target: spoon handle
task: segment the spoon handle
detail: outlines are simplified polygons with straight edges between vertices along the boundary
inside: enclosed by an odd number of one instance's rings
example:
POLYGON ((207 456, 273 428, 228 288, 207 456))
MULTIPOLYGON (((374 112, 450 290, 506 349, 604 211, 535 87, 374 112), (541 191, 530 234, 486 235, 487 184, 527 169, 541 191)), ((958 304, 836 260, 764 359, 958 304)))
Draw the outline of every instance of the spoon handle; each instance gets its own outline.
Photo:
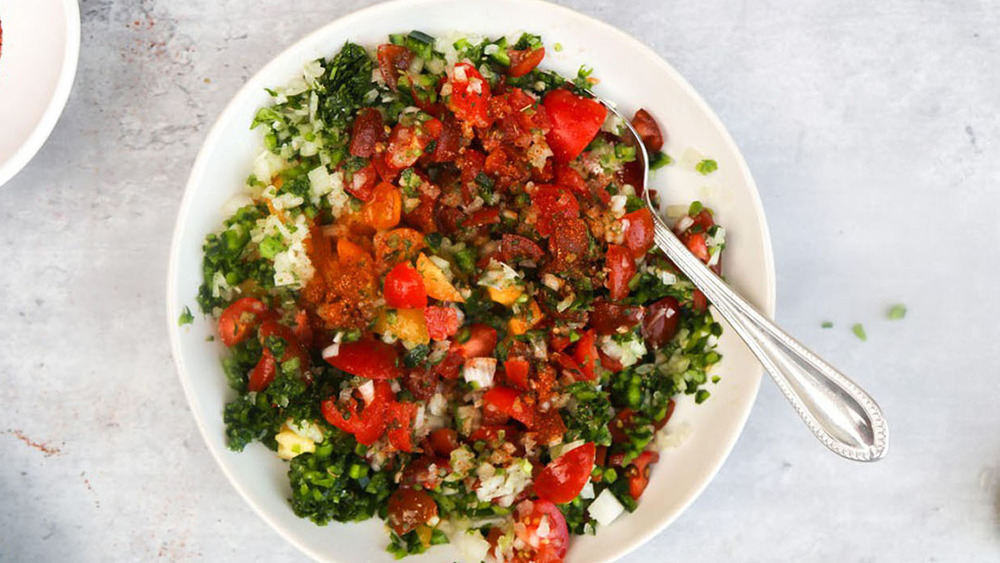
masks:
POLYGON ((699 260, 693 256, 673 233, 658 214, 654 213, 655 222, 654 239, 657 245, 704 294, 713 305, 740 335, 802 419, 817 438, 832 451, 846 458, 858 461, 874 461, 884 457, 888 446, 888 432, 886 420, 874 399, 851 380, 809 350, 774 324, 734 291, 699 260))

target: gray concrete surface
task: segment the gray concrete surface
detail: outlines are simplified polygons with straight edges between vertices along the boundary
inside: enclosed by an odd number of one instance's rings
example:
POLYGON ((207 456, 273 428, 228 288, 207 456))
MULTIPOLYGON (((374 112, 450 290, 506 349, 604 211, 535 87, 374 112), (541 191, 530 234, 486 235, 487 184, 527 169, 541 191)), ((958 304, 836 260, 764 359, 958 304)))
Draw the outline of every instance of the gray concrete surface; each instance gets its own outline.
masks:
MULTIPOLYGON (((760 186, 773 235, 778 275, 778 320, 863 383, 879 399, 890 418, 893 443, 888 460, 859 466, 828 454, 799 423, 772 386, 765 384, 744 434, 715 482, 675 524, 626 561, 1000 561, 1000 340, 997 328, 1000 188, 1000 2, 913 0, 806 2, 792 0, 675 2, 570 0, 565 3, 635 34, 671 61, 713 106, 741 146, 760 186), (885 308, 896 301, 910 310, 904 321, 885 321, 885 308), (855 322, 865 323, 869 340, 862 344, 848 329, 855 322)), ((172 225, 187 175, 208 126, 248 76, 299 36, 366 3, 354 0, 161 1, 83 0, 83 48, 76 83, 64 116, 38 157, 0 193, 0 561, 290 560, 303 559, 244 504, 211 460, 189 414, 172 366, 163 315, 164 280, 172 225)))

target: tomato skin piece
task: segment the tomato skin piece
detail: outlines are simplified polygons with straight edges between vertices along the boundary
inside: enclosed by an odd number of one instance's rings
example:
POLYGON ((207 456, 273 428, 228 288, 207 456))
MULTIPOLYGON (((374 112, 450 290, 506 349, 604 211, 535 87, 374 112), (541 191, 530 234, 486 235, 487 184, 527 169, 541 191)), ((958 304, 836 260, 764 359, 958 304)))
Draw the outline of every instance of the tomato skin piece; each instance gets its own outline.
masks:
POLYGON ((256 327, 271 315, 270 310, 262 301, 251 297, 245 297, 234 302, 225 309, 219 317, 218 326, 218 331, 221 339, 228 348, 245 340, 256 327))
POLYGON ((384 136, 384 126, 382 114, 374 108, 363 108, 358 113, 353 124, 349 151, 351 156, 369 158, 374 154, 375 146, 384 136))
POLYGON ((390 406, 394 401, 394 394, 389 383, 385 381, 374 381, 374 391, 372 399, 364 405, 363 409, 359 410, 357 401, 350 399, 342 411, 335 395, 321 402, 321 413, 330 424, 344 431, 354 435, 356 440, 363 445, 370 445, 383 436, 388 422, 385 415, 390 406))
POLYGON ((548 93, 542 101, 551 122, 551 129, 545 136, 557 162, 568 162, 576 158, 595 137, 605 121, 607 110, 602 104, 594 100, 578 96, 565 89, 557 89, 548 93))
POLYGON ((591 476, 595 461, 596 446, 593 442, 588 442, 563 454, 548 464, 534 479, 534 491, 539 498, 550 501, 556 504, 563 504, 571 501, 577 497, 591 476))
POLYGON ((500 223, 500 209, 496 207, 486 207, 473 212, 462 224, 462 228, 473 228, 500 223))
POLYGON ((705 311, 708 305, 707 298, 704 293, 700 290, 696 288, 693 292, 692 297, 692 309, 695 311, 700 313, 705 311))
POLYGON ((460 326, 460 321, 457 311, 451 307, 429 306, 424 310, 425 319, 430 337, 434 340, 444 340, 456 334, 460 326))
POLYGON ((557 162, 554 169, 555 175, 555 183, 579 195, 586 196, 590 193, 585 181, 579 172, 570 167, 565 163, 561 162, 557 162))
POLYGON ((449 115, 444 118, 442 125, 442 131, 438 139, 431 157, 431 160, 436 163, 450 162, 458 158, 461 147, 462 135, 460 126, 454 116, 449 115))
POLYGON ((366 339, 353 342, 340 343, 337 355, 324 357, 328 363, 341 370, 354 375, 376 380, 394 379, 402 376, 402 371, 399 365, 398 353, 394 347, 388 344, 371 339, 366 339))
POLYGON ((654 152, 661 150, 663 143, 663 136, 659 127, 655 120, 649 112, 644 109, 639 109, 635 114, 631 122, 647 150, 654 152))
POLYGON ((277 370, 277 363, 274 357, 269 350, 265 348, 258 363, 250 373, 247 385, 247 390, 253 392, 259 392, 263 391, 272 383, 276 376, 277 370))
POLYGON ((383 294, 386 300, 387 305, 394 308, 406 309, 423 308, 427 306, 427 296, 422 277, 416 269, 407 262, 400 262, 389 271, 385 278, 383 294))
POLYGON ((648 484, 652 465, 658 462, 659 458, 659 454, 651 451, 645 451, 636 458, 625 471, 625 475, 628 480, 629 493, 635 501, 639 499, 648 484))
POLYGON ((557 222, 553 232, 550 237, 548 247, 552 258, 550 264, 554 272, 559 272, 571 268, 584 261, 588 256, 590 238, 588 225, 580 218, 565 218, 557 222))
POLYGON ((484 424, 472 432, 468 438, 468 442, 485 441, 491 443, 495 443, 499 441, 501 432, 503 433, 503 440, 506 442, 516 442, 520 437, 520 431, 513 426, 496 424, 490 425, 484 424))
POLYGON ((628 221, 628 225, 625 231, 625 245, 632 253, 633 257, 637 260, 646 254, 654 245, 654 219, 651 212, 648 208, 642 208, 638 210, 624 215, 623 220, 628 221))
POLYGON ((392 168, 400 170, 410 167, 423 155, 425 150, 433 140, 442 133, 441 122, 435 118, 424 123, 411 126, 406 126, 400 123, 394 126, 390 134, 386 151, 386 164, 392 168))
POLYGON ((540 47, 536 49, 516 50, 508 48, 508 55, 510 59, 510 65, 508 71, 508 75, 512 77, 519 77, 527 74, 540 64, 545 55, 545 47, 540 47))
POLYGON ((676 405, 676 400, 671 399, 668 403, 664 416, 660 419, 654 422, 654 426, 655 430, 659 430, 663 428, 669 421, 675 409, 676 405))
POLYGON ((285 351, 279 362, 285 362, 294 358, 298 358, 300 365, 300 370, 306 370, 310 364, 310 357, 308 352, 302 344, 293 329, 270 318, 261 323, 258 333, 258 337, 261 343, 265 345, 268 338, 274 336, 282 339, 285 343, 285 351))
POLYGON ((491 356, 498 342, 497 330, 488 325, 478 323, 470 326, 470 335, 469 339, 462 343, 454 341, 451 346, 450 351, 458 353, 462 358, 466 359, 480 357, 486 357, 491 356))
POLYGON ((628 442, 628 437, 625 431, 633 426, 632 420, 636 413, 631 408, 623 408, 618 411, 613 419, 607 424, 614 443, 623 443, 628 442))
POLYGON ((529 378, 531 367, 530 362, 525 359, 518 357, 509 357, 504 364, 504 369, 507 382, 522 390, 529 390, 529 378))
POLYGON ((377 57, 379 69, 386 84, 395 92, 398 88, 398 82, 400 74, 408 69, 413 59, 413 52, 403 46, 391 44, 383 44, 378 46, 377 51, 377 57))
POLYGON ((580 366, 581 371, 587 381, 593 381, 596 376, 596 370, 599 360, 596 344, 596 338, 594 329, 589 329, 583 333, 577 342, 573 351, 573 358, 580 366))
POLYGON ((406 488, 399 488, 389 498, 387 506, 387 523, 399 536, 406 534, 420 525, 424 525, 438 515, 438 507, 430 494, 422 490, 406 488))
POLYGON ((461 370, 464 360, 463 356, 459 353, 454 351, 450 351, 441 362, 434 367, 435 373, 445 379, 455 380, 459 378, 461 374, 461 370))
POLYGON ((447 97, 447 103, 448 107, 460 121, 465 121, 476 127, 485 127, 491 125, 488 112, 491 95, 489 84, 475 67, 469 63, 461 62, 456 64, 448 82, 451 87, 451 93, 447 97), (459 77, 464 73, 464 79, 459 77), (458 71, 458 77, 454 71, 458 71))
POLYGON ((667 296, 647 306, 645 315, 642 321, 642 334, 646 342, 653 348, 661 347, 671 340, 677 332, 680 316, 680 305, 676 298, 667 296))
POLYGON ((635 262, 630 251, 623 246, 611 244, 607 251, 606 261, 609 272, 606 285, 609 290, 611 300, 620 301, 629 295, 629 282, 636 272, 635 262))
POLYGON ((550 501, 540 499, 535 501, 528 500, 522 501, 517 507, 515 532, 518 538, 536 552, 529 560, 539 563, 553 563, 562 559, 568 550, 570 538, 567 525, 564 517, 558 507, 550 501), (545 538, 537 537, 542 518, 547 519, 549 532, 545 538))

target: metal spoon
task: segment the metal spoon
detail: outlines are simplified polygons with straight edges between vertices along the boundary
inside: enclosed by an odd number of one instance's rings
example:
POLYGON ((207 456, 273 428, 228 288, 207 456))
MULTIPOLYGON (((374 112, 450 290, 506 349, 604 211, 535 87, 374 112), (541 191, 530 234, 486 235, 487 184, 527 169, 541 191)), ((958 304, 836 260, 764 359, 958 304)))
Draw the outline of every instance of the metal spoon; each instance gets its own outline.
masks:
MULTIPOLYGON (((651 201, 648 190, 644 190, 645 200, 654 217, 654 239, 656 244, 701 291, 741 337, 815 436, 832 451, 846 458, 858 461, 877 461, 886 454, 888 446, 888 427, 881 410, 874 400, 855 383, 802 345, 759 312, 698 259, 692 255, 666 224, 651 201)), ((622 120, 643 166, 643 187, 648 179, 648 155, 639 136, 628 120, 610 102, 594 97, 622 120)))

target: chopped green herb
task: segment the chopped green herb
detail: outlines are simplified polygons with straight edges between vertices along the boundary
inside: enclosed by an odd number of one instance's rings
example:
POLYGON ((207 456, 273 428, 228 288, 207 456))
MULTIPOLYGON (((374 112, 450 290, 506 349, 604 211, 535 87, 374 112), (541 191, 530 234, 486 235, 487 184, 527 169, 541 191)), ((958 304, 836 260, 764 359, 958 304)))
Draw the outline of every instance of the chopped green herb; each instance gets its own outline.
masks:
POLYGON ((834 326, 833 322, 828 321, 824 321, 821 325, 822 328, 827 329, 831 328, 834 326))
POLYGON ((563 46, 561 43, 557 42, 556 42, 553 47, 556 52, 560 52, 563 50, 563 46))
POLYGON ((902 304, 893 304, 887 312, 887 318, 891 320, 899 320, 904 318, 907 312, 906 306, 902 304))
POLYGON ((181 326, 187 325, 193 323, 194 317, 189 308, 190 307, 185 306, 180 316, 178 321, 178 325, 181 326))
POLYGON ((867 336, 864 328, 861 323, 857 323, 852 326, 852 331, 856 337, 862 341, 867 341, 867 336))
POLYGON ((696 392, 695 399, 696 404, 701 404, 709 398, 711 394, 710 392, 704 389, 700 389, 696 392))
POLYGON ((716 161, 710 159, 706 159, 696 164, 695 168, 700 174, 704 175, 708 175, 717 170, 718 166, 716 161))
POLYGON ((650 155, 649 170, 655 170, 673 164, 674 160, 666 153, 662 151, 658 151, 650 155))

